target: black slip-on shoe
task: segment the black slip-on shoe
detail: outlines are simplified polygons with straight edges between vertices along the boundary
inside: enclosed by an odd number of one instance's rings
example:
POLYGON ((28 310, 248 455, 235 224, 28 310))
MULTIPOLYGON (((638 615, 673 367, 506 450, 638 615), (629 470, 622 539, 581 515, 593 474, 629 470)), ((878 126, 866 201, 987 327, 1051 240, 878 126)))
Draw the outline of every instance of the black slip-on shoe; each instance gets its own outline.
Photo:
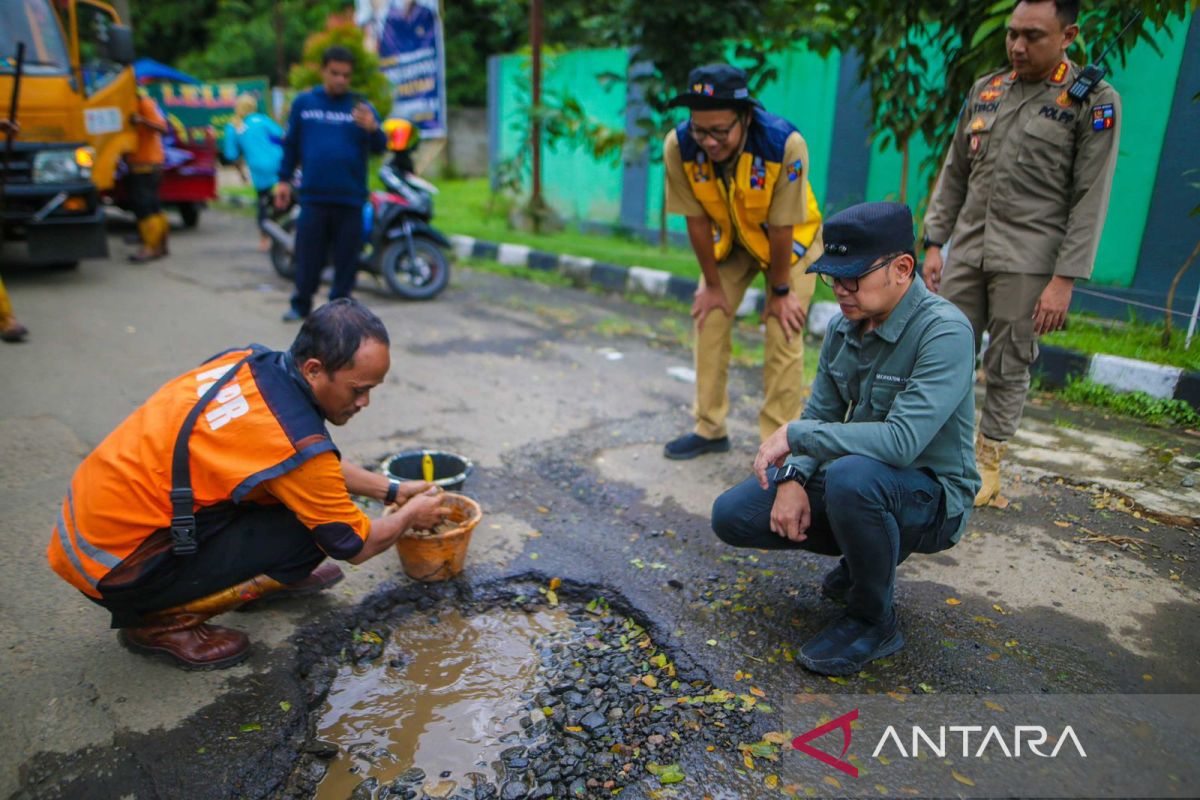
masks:
POLYGON ((675 439, 665 445, 664 450, 664 456, 669 459, 676 460, 688 460, 709 453, 729 452, 730 444, 728 436, 712 439, 706 438, 694 433, 689 433, 675 439))
POLYGON ((893 654, 904 646, 904 640, 894 613, 890 624, 873 624, 849 615, 844 616, 832 623, 802 646, 798 655, 799 662, 810 671, 825 675, 841 676, 855 674, 871 661, 893 654))

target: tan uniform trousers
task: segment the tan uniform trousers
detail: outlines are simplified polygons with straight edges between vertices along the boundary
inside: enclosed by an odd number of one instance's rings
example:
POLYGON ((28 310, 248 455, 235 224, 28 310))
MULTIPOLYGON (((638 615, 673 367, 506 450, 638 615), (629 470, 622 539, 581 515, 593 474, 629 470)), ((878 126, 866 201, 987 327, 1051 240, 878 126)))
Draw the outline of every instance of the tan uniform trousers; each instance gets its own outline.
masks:
POLYGON ((7 329, 13 316, 13 310, 9 296, 1 278, 0 281, 0 330, 7 329))
MULTIPOLYGON (((695 334, 694 359, 696 375, 696 393, 693 411, 696 421, 694 432, 708 439, 727 436, 726 422, 729 406, 727 386, 734 320, 719 310, 710 313, 695 334)), ((801 411, 804 343, 803 331, 788 343, 778 318, 770 317, 766 324, 763 371, 764 399, 758 419, 761 438, 765 439, 779 427, 798 418, 801 411)), ((722 287, 731 307, 736 311, 753 281, 763 273, 755 259, 740 246, 735 246, 727 259, 717 264, 722 287)), ((789 279, 791 289, 807 310, 815 288, 815 274, 805 274, 809 261, 804 258, 792 267, 789 279)))
POLYGON ((985 329, 989 335, 989 344, 982 361, 987 384, 979 427, 980 432, 990 439, 1007 442, 1015 433, 1019 424, 1030 383, 1030 368, 1038 356, 1038 344, 1033 321, 1034 308, 1052 275, 991 272, 955 261, 952 252, 943 277, 941 294, 963 312, 973 327, 977 354, 985 329))

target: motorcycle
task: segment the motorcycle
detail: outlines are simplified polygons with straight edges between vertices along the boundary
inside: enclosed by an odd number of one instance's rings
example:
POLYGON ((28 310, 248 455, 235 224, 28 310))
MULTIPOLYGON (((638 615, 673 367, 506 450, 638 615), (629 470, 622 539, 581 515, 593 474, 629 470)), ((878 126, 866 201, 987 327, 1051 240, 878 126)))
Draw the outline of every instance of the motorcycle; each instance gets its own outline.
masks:
MULTIPOLYGON (((406 153, 397 152, 390 161, 381 166, 378 175, 388 191, 372 191, 364 205, 364 236, 359 258, 359 269, 383 278, 391 291, 403 299, 426 300, 436 296, 448 285, 450 268, 445 252, 451 246, 449 240, 431 224, 436 187, 404 168, 411 163, 406 153)), ((294 235, 300 211, 299 204, 294 204, 280 219, 268 217, 261 227, 271 240, 270 256, 273 268, 282 278, 294 279, 294 235)))

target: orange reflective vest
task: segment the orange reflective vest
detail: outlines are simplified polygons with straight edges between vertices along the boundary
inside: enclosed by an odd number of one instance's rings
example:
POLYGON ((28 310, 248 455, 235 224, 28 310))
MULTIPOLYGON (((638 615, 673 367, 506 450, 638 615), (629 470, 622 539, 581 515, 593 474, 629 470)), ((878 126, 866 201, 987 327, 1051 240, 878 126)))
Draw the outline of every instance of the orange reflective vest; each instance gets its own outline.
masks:
POLYGON ((183 421, 209 387, 246 356, 251 356, 201 413, 190 435, 189 458, 194 510, 229 501, 240 502, 261 482, 282 475, 322 452, 337 451, 304 381, 288 364, 289 354, 253 346, 223 353, 164 385, 111 433, 76 469, 60 509, 47 553, 50 565, 62 578, 92 597, 102 597, 97 584, 155 531, 171 526, 172 451, 183 421))
MULTIPOLYGON (((799 164, 783 164, 787 138, 798 130, 785 119, 755 108, 744 147, 733 168, 732 180, 729 185, 717 175, 715 167, 691 134, 691 120, 681 123, 676 130, 680 153, 692 192, 712 222, 715 259, 721 262, 729 256, 735 240, 740 241, 765 270, 771 265, 768 234, 768 213, 776 184, 781 177, 794 181, 799 174, 799 164)), ((812 246, 821 228, 821 212, 811 188, 806 182, 807 213, 805 223, 794 226, 792 265, 796 264, 812 246)))

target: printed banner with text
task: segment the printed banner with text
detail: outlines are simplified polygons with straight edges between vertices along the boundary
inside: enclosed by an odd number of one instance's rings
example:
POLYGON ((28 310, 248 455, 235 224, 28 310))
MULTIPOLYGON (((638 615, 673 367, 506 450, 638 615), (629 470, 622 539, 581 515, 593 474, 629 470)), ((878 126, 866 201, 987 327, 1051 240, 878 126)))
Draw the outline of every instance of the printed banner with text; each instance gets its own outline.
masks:
POLYGON ((441 138, 446 136, 446 92, 444 38, 436 0, 356 0, 356 22, 363 29, 366 47, 379 55, 381 69, 393 87, 393 104, 390 117, 405 119, 417 125, 424 137, 441 138))

